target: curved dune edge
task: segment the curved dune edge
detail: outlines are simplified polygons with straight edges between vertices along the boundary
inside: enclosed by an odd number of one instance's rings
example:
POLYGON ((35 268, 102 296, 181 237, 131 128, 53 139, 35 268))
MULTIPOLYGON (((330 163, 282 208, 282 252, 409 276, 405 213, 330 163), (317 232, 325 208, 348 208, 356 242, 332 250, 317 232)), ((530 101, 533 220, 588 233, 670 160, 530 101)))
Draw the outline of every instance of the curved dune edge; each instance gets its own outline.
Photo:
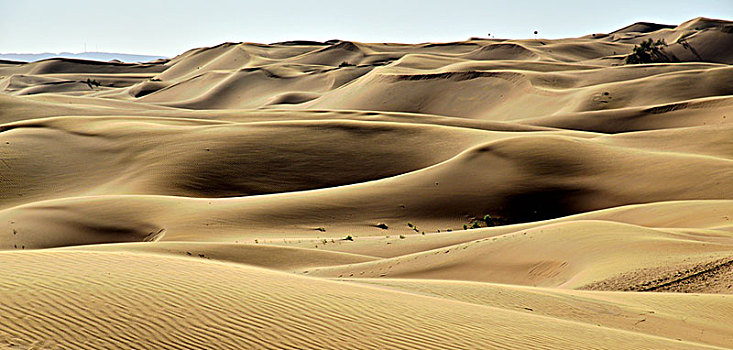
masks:
POLYGON ((205 198, 234 197, 298 191, 347 185, 381 179, 415 171, 441 162, 476 144, 516 136, 510 132, 497 132, 447 126, 356 120, 288 120, 254 123, 230 123, 189 119, 108 117, 104 118, 58 117, 17 122, 0 126, 0 132, 5 141, 4 178, 12 184, 0 196, 5 205, 54 198, 96 194, 138 194, 169 195, 205 198), (32 167, 38 175, 30 178, 23 176, 32 167))
POLYGON ((169 256, 187 257, 249 265, 285 271, 296 271, 306 268, 359 263, 374 260, 378 258, 368 256, 349 253, 325 251, 312 249, 280 246, 231 243, 189 242, 156 242, 154 243, 127 243, 73 246, 54 249, 52 251, 124 252, 129 253, 136 253, 157 254, 169 256))
MULTIPOLYGON (((727 276, 729 261, 733 261, 733 234, 722 231, 707 231, 703 233, 680 233, 610 222, 580 220, 539 226, 509 233, 400 256, 362 263, 313 269, 305 272, 310 275, 323 277, 408 278, 474 281, 561 288, 588 288, 589 284, 600 290, 653 290, 656 285, 664 285, 674 281, 670 275, 680 280, 706 270, 723 280, 716 283, 709 282, 701 291, 733 293, 733 279, 727 276), (684 276, 674 274, 689 270, 684 276), (720 265, 720 271, 709 271, 720 265)), ((420 240, 416 237, 409 240, 420 240)))
MULTIPOLYGON (((388 230, 362 225, 362 230, 382 232, 383 236, 358 236, 352 241, 343 239, 344 231, 334 232, 294 227, 295 231, 308 232, 299 237, 285 235, 284 225, 276 229, 282 239, 275 239, 241 215, 242 209, 237 205, 231 207, 230 225, 216 225, 204 230, 197 228, 200 220, 211 219, 211 209, 200 210, 199 200, 156 197, 161 206, 148 207, 150 218, 166 219, 171 221, 120 223, 139 216, 138 212, 121 213, 108 210, 135 198, 127 195, 105 205, 96 198, 80 199, 85 211, 79 212, 56 201, 40 207, 9 211, 8 240, 16 250, 31 249, 34 241, 80 250, 129 251, 155 252, 231 261, 324 277, 373 277, 465 280, 565 288, 586 288, 606 290, 667 290, 731 293, 730 279, 726 272, 733 256, 733 235, 730 230, 729 201, 700 201, 659 203, 616 208, 538 223, 534 223, 440 233, 397 235, 394 228, 388 230), (682 210, 697 221, 681 221, 687 226, 653 227, 667 215, 675 215, 682 210), (164 226, 165 234, 155 243, 137 243, 85 246, 90 244, 144 241, 161 230, 164 226), (37 210, 56 213, 40 221, 37 210), (193 206, 187 211, 183 205, 187 202, 193 206), (69 219, 75 217, 77 221, 71 226, 69 219), (177 207, 174 213, 163 209, 177 207), (192 242, 174 242, 186 238, 192 242), (700 277, 709 282, 700 284, 700 277), (241 222, 231 221, 236 216, 241 222)), ((154 203, 152 196, 142 203, 154 203)))
POLYGON ((702 344, 533 315, 499 308, 382 290, 350 284, 301 277, 244 266, 149 255, 58 251, 44 252, 0 253, 3 268, 2 279, 7 287, 0 290, 1 299, 8 312, 0 315, 0 340, 8 346, 49 346, 83 348, 114 347, 121 346, 167 348, 182 346, 203 347, 215 343, 222 347, 263 347, 340 348, 355 344, 365 348, 390 348, 396 346, 444 349, 448 347, 484 347, 569 348, 582 344, 589 347, 638 347, 665 349, 706 348, 702 344))

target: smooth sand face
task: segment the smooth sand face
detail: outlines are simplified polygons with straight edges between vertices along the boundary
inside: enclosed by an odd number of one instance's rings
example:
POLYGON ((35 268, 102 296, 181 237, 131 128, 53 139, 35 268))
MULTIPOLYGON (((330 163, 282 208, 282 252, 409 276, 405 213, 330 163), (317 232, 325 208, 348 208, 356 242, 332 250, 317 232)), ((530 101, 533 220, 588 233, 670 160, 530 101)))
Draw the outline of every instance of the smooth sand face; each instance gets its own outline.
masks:
POLYGON ((335 41, 327 43, 227 44, 191 50, 169 61, 127 64, 55 59, 26 64, 0 63, 0 348, 547 348, 670 349, 723 348, 733 346, 733 98, 733 22, 698 18, 673 27, 638 23, 612 33, 558 40, 516 40, 478 39, 454 43, 406 45, 335 41), (624 65, 634 45, 648 38, 666 40, 669 63, 624 65), (463 230, 488 214, 494 226, 463 230))

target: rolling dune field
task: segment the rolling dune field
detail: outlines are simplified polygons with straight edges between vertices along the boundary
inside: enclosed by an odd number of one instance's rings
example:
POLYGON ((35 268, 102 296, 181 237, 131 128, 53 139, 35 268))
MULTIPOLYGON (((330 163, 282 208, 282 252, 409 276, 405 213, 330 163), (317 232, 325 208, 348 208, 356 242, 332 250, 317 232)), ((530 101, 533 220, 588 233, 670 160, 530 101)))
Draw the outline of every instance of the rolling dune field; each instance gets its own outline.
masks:
POLYGON ((0 349, 201 348, 242 349, 733 349, 733 22, 698 17, 676 26, 639 22, 615 31, 557 40, 472 38, 461 42, 415 44, 294 41, 267 44, 231 43, 190 50, 168 60, 134 63, 50 59, 29 63, 0 60, 0 349), (648 39, 666 41, 663 61, 643 64, 625 63, 634 46, 648 39))

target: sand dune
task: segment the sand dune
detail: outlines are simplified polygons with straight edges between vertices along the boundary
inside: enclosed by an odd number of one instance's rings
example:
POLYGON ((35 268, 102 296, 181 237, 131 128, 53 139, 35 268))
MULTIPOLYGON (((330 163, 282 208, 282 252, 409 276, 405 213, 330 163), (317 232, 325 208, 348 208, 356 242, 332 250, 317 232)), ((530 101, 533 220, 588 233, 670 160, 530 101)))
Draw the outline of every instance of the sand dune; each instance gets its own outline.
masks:
POLYGON ((460 42, 420 44, 294 41, 269 44, 231 43, 189 50, 172 59, 134 64, 58 58, 30 63, 0 61, 0 317, 0 347, 17 348, 534 348, 682 349, 731 347, 733 277, 733 45, 733 23, 698 17, 676 26, 639 22, 609 33, 593 33, 579 38, 522 40, 475 38, 460 42), (666 41, 659 63, 625 64, 634 46, 648 39, 666 41))
POLYGON ((665 293, 614 293, 573 291, 457 281, 382 279, 355 279, 354 281, 387 287, 394 289, 465 302, 514 310, 525 313, 543 315, 555 318, 585 322, 601 326, 672 338, 694 340, 698 342, 725 347, 732 341, 725 325, 730 324, 731 310, 730 297, 723 295, 696 295, 692 298, 688 295, 665 293), (669 309, 663 306, 673 302, 677 307, 669 309))
POLYGON ((364 348, 389 348, 502 347, 505 343, 520 347, 543 348, 609 348, 621 341, 625 346, 664 349, 683 349, 706 348, 704 344, 693 341, 683 341, 475 304, 382 290, 356 285, 300 277, 239 265, 221 264, 185 259, 118 253, 27 252, 23 253, 1 253, 4 283, 8 286, 0 292, 9 317, 0 318, 4 340, 7 346, 70 346, 78 348, 119 347, 147 347, 174 348, 185 342, 189 346, 233 348, 250 347, 342 348, 357 344, 364 348), (533 333, 532 329, 544 329, 547 335, 533 333))
MULTIPOLYGON (((340 267, 318 269, 308 272, 317 276, 340 277, 346 276, 451 279, 562 288, 581 288, 592 282, 605 280, 621 274, 627 273, 625 284, 630 285, 629 275, 633 272, 641 273, 645 269, 660 266, 685 265, 698 265, 722 259, 733 262, 733 237, 729 232, 709 231, 702 233, 670 232, 617 223, 578 220, 570 222, 540 226, 516 232, 382 260, 340 267), (646 255, 645 251, 663 250, 665 255, 646 255)), ((660 277, 659 270, 651 276, 634 275, 636 284, 640 285, 660 277)), ((617 282, 615 290, 632 289, 617 282)), ((726 287, 728 294, 733 290, 726 287)))

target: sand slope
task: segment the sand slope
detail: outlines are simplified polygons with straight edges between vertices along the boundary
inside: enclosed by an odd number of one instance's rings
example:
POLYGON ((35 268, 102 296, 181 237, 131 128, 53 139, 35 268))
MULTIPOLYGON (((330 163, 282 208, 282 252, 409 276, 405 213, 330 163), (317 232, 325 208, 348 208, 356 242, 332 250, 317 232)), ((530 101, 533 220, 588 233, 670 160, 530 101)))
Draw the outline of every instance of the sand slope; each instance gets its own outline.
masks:
POLYGON ((27 63, 0 61, 0 348, 409 348, 656 349, 731 348, 733 278, 733 23, 698 17, 676 26, 639 22, 610 33, 596 33, 578 38, 521 40, 476 38, 460 42, 418 44, 292 41, 269 44, 235 43, 192 49, 172 59, 136 64, 59 59, 27 63), (666 40, 663 62, 629 65, 624 61, 635 45, 647 39, 666 40))
POLYGON ((706 348, 701 344, 523 313, 499 308, 375 289, 356 285, 299 277, 246 266, 212 263, 194 260, 120 253, 27 252, 23 253, 0 253, 5 288, 0 292, 6 312, 0 318, 2 341, 8 346, 24 346, 92 348, 107 347, 143 347, 176 348, 182 346, 232 348, 342 348, 359 344, 359 348, 499 348, 507 345, 536 348, 611 348, 620 343, 631 348, 682 349, 706 348))

